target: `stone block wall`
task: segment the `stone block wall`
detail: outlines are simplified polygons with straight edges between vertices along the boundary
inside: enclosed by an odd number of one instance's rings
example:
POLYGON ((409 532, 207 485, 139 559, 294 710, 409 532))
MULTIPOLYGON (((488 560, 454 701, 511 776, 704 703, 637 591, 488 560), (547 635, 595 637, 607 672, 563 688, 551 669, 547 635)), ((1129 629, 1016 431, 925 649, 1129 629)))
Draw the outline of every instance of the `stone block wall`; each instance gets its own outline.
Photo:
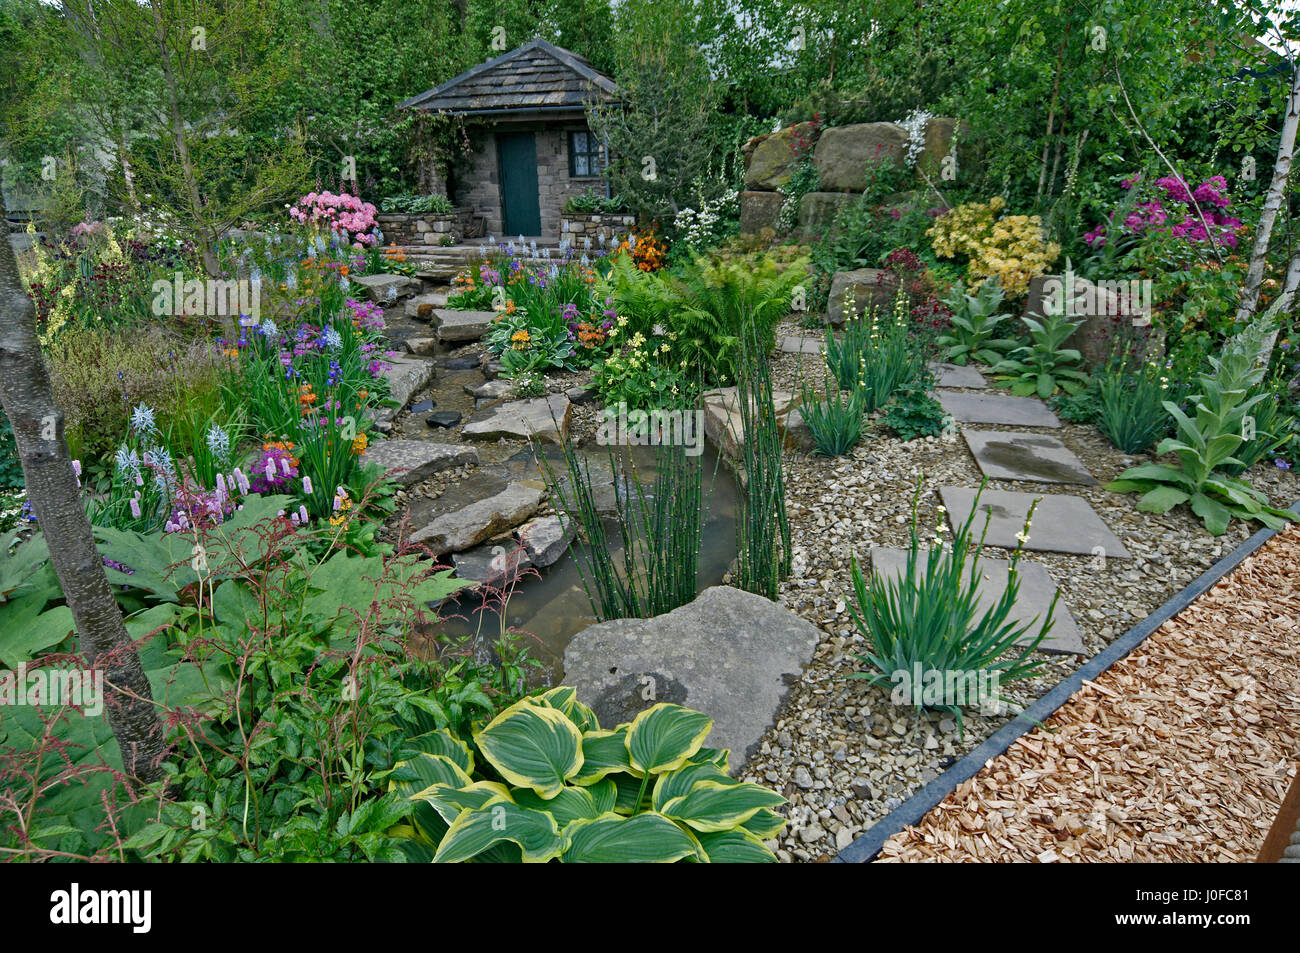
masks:
POLYGON ((466 206, 445 214, 425 213, 379 213, 376 217, 384 236, 384 245, 395 244, 401 246, 440 245, 444 237, 450 236, 451 240, 459 242, 469 233, 474 211, 466 206))
POLYGON ((561 219, 561 239, 570 241, 575 247, 585 248, 584 239, 589 239, 591 248, 600 247, 602 237, 606 243, 626 237, 635 224, 635 216, 630 214, 563 213, 561 219))

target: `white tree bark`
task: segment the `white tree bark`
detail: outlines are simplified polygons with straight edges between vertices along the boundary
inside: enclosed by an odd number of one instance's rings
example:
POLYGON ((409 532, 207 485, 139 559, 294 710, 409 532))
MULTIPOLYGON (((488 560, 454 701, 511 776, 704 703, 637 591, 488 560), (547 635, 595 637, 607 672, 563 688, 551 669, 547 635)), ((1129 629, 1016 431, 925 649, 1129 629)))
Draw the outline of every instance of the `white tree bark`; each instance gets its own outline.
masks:
MULTIPOLYGON (((80 497, 63 431, 64 419, 56 403, 35 327, 35 310, 20 281, 15 255, 7 235, 0 234, 0 402, 12 425, 29 499, 47 543, 52 563, 77 629, 80 650, 88 666, 103 670, 105 686, 104 711, 120 748, 125 772, 132 782, 151 782, 160 778, 165 738, 152 700, 150 686, 106 577, 80 497)), ((0 194, 0 222, 7 212, 0 194)))

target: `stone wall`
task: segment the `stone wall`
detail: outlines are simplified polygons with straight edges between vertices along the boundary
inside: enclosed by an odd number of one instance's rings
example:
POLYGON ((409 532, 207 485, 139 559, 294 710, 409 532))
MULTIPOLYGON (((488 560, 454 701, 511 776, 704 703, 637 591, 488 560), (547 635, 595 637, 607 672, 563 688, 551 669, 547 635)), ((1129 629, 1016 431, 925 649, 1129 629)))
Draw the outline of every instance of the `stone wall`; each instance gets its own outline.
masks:
MULTIPOLYGON (((572 178, 569 174, 568 132, 586 129, 579 119, 538 126, 501 126, 503 131, 531 131, 535 134, 541 237, 554 240, 564 237, 561 232, 564 205, 572 198, 591 188, 604 191, 604 179, 599 177, 572 178)), ((494 131, 479 130, 471 133, 472 155, 454 174, 453 199, 458 206, 466 206, 484 218, 489 234, 501 236, 503 228, 497 147, 494 131)))
POLYGON ((379 213, 376 218, 383 233, 385 245, 394 244, 401 246, 430 245, 439 245, 446 236, 457 242, 462 240, 472 231, 473 209, 462 207, 445 214, 425 213, 379 213))
MULTIPOLYGON (((865 189, 867 163, 887 159, 901 166, 907 152, 907 133, 901 126, 887 121, 816 129, 811 123, 803 123, 749 140, 742 149, 746 164, 745 190, 741 196, 741 232, 756 234, 764 228, 777 228, 783 197, 780 189, 787 183, 799 157, 799 146, 812 146, 812 158, 822 189, 802 196, 797 218, 802 237, 818 238, 829 226, 840 209, 865 189)), ((918 183, 939 180, 943 158, 949 154, 957 121, 949 118, 933 118, 925 128, 923 148, 916 161, 918 183)))
POLYGON ((561 239, 569 241, 578 248, 585 247, 584 239, 590 239, 590 247, 599 247, 602 237, 606 243, 626 237, 635 224, 635 216, 630 214, 612 214, 562 213, 561 239))

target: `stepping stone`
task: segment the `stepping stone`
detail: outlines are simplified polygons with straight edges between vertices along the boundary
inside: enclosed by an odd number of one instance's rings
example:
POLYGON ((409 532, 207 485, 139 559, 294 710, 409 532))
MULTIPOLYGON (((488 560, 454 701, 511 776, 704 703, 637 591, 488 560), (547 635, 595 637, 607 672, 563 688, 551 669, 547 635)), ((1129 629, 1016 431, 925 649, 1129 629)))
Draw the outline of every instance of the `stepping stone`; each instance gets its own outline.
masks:
POLYGON ((961 391, 938 389, 933 394, 946 411, 960 423, 971 423, 1056 428, 1062 426, 1057 418, 1038 398, 1020 397, 1008 395, 974 394, 961 391))
POLYGON ((435 378, 435 364, 431 361, 413 358, 392 357, 384 359, 391 365, 381 373, 389 382, 391 399, 397 402, 398 408, 388 408, 395 411, 404 407, 416 393, 428 386, 435 378))
POLYGON ((436 403, 434 399, 430 398, 426 398, 412 404, 409 409, 412 414, 415 415, 428 412, 432 410, 436 403))
POLYGON ((446 294, 434 292, 417 295, 406 302, 404 309, 404 315, 409 318, 426 322, 432 321, 434 310, 446 308, 447 298, 446 294))
POLYGON ((493 495, 476 501, 458 509, 440 514, 429 523, 411 535, 411 542, 429 545, 436 553, 459 552, 513 529, 533 515, 540 505, 543 494, 541 487, 515 482, 493 495))
POLYGON ((431 414, 426 418, 426 425, 434 427, 452 428, 459 424, 462 418, 461 413, 456 411, 439 411, 431 414))
POLYGON ((550 396, 495 404, 483 413, 472 418, 462 429, 462 435, 469 438, 485 440, 508 439, 528 439, 531 435, 543 442, 560 443, 567 437, 572 407, 568 398, 561 393, 550 396))
POLYGON ((488 331, 497 315, 491 311, 471 311, 448 309, 434 309, 430 325, 435 328, 437 339, 444 342, 462 342, 479 340, 488 331))
POLYGON ((457 578, 474 582, 482 586, 501 588, 516 581, 519 574, 533 565, 527 552, 513 543, 499 544, 486 544, 466 551, 453 553, 452 562, 457 578))
POLYGON ((464 384, 464 391, 471 396, 481 399, 495 399, 504 396, 510 392, 512 385, 509 381, 495 379, 475 385, 464 384))
POLYGON ((1097 483, 1079 458, 1058 439, 1048 435, 1017 432, 964 430, 963 435, 982 472, 990 479, 1092 485, 1097 483))
POLYGON ((479 458, 475 448, 416 440, 384 440, 370 444, 362 458, 363 465, 370 463, 378 464, 397 482, 404 486, 420 482, 437 472, 470 464, 478 464, 479 458))
POLYGON ((536 519, 520 528, 518 538, 533 565, 540 567, 547 567, 558 561, 576 536, 577 528, 573 522, 563 519, 557 514, 536 519))
POLYGON ((445 369, 454 370, 462 370, 475 369, 480 366, 480 359, 478 355, 468 355, 448 358, 444 358, 439 365, 445 369))
POLYGON ((969 366, 963 366, 941 362, 936 362, 928 365, 929 370, 934 374, 937 387, 946 388, 971 388, 982 389, 988 386, 984 377, 976 368, 969 366))
POLYGON ((594 387, 580 386, 575 386, 566 390, 566 395, 574 405, 580 405, 585 404, 596 398, 598 393, 594 387))
MULTIPOLYGON (((1024 549, 1082 555, 1095 555, 1098 547, 1105 558, 1129 558, 1129 553, 1085 500, 1075 496, 986 490, 980 496, 980 511, 972 525, 972 532, 977 535, 983 531, 984 511, 991 514, 986 541, 987 545, 1011 549, 1017 545, 1016 534, 1022 531, 1026 514, 1035 499, 1040 499, 1024 549)), ((964 487, 940 487, 940 495, 950 522, 955 528, 971 513, 977 489, 964 487)))
MULTIPOLYGON (((1007 620, 1021 624, 1033 624, 1019 644, 1032 641, 1046 616, 1057 588, 1043 565, 1022 558, 1018 566, 1019 594, 1007 620)), ((1043 652, 1085 654, 1086 650, 1078 626, 1062 601, 1058 601, 1053 616, 1053 624, 1039 648, 1043 652)), ((1010 560, 981 557, 979 561, 979 580, 977 584, 977 612, 981 614, 994 606, 1004 593, 1008 584, 1010 560)), ((907 550, 872 547, 871 552, 872 573, 900 578, 906 565, 907 550)), ((927 551, 922 548, 916 569, 919 580, 924 574, 927 551)))
POLYGON ((825 342, 822 335, 796 336, 792 334, 781 337, 779 348, 783 353, 820 355, 825 342))
POLYGON ((377 274, 352 278, 351 282, 362 287, 365 295, 375 302, 382 303, 394 300, 414 291, 417 283, 403 275, 391 274, 377 274))
POLYGON ((405 339, 404 344, 407 351, 413 355, 426 356, 430 356, 434 353, 438 343, 436 338, 432 337, 413 337, 405 339))
POLYGON ((789 690, 810 660, 821 631, 790 611, 762 597, 730 587, 707 588, 691 603, 652 619, 619 619, 593 625, 576 634, 564 652, 564 684, 575 686, 579 698, 593 709, 602 726, 612 728, 659 702, 675 703, 707 713, 714 721, 706 746, 731 750, 730 773, 739 774, 747 758, 755 752, 765 731, 773 724, 789 690))

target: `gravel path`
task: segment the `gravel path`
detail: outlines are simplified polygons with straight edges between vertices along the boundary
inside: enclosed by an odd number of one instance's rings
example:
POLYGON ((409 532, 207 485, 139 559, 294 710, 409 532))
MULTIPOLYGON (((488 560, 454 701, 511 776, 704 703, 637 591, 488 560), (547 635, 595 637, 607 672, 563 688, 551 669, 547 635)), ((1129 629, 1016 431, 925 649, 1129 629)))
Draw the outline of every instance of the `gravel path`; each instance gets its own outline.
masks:
POLYGON ((1036 861, 1248 862, 1254 859, 1288 789, 1300 750, 1300 627, 1300 527, 1293 526, 1271 540, 1241 566, 1076 695, 1042 727, 1027 734, 960 787, 915 827, 906 829, 885 843, 880 861, 1036 861))
MULTIPOLYGON (((795 553, 793 577, 781 587, 780 601, 821 628, 826 636, 779 719, 747 766, 747 778, 776 787, 790 799, 790 821, 775 848, 784 861, 827 859, 967 751, 977 746, 1011 717, 966 713, 964 738, 945 714, 918 716, 890 703, 888 686, 870 688, 845 676, 864 669, 854 656, 866 648, 847 611, 852 555, 866 568, 870 546, 906 547, 911 496, 918 473, 925 477, 919 525, 932 526, 936 521, 939 485, 978 486, 982 473, 958 434, 904 443, 873 428, 850 457, 834 459, 798 454, 786 455, 787 498, 795 553)), ((991 481, 988 489, 1040 493, 1068 492, 1086 499, 1134 557, 1108 560, 1035 552, 1024 557, 1045 565, 1079 627, 1090 656, 1101 650, 1259 528, 1236 520, 1223 537, 1211 538, 1194 516, 1180 508, 1163 515, 1137 513, 1135 495, 1117 495, 1096 487, 991 481)), ((1092 426, 1068 424, 1049 432, 1074 451, 1102 485, 1146 456, 1120 454, 1092 426)), ((1036 678, 1006 686, 1008 695, 1025 706, 1079 666, 1082 656, 1049 656, 1036 678)), ((1286 507, 1300 495, 1300 479, 1262 463, 1248 477, 1276 505, 1286 507)), ((782 353, 773 358, 775 388, 797 391, 801 356, 782 353)), ((807 378, 820 380, 821 357, 804 357, 807 378)), ((989 547, 987 556, 1007 559, 1007 552, 989 547)), ((786 326, 776 334, 799 334, 798 327, 786 326)))

